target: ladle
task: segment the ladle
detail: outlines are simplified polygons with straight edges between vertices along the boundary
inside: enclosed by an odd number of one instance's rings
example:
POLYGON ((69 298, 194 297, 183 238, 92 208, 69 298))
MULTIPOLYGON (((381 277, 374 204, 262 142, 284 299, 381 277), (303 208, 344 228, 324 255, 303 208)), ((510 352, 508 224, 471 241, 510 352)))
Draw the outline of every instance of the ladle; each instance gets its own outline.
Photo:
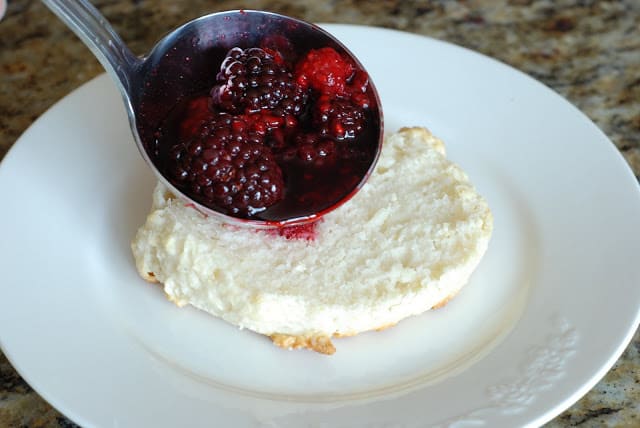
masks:
POLYGON ((317 26, 297 19, 269 12, 246 10, 215 13, 200 17, 181 26, 167 35, 144 58, 136 57, 106 20, 90 2, 83 0, 42 0, 46 5, 87 45, 116 83, 124 102, 131 130, 141 154, 161 182, 175 194, 204 214, 228 223, 258 227, 278 227, 312 221, 342 204, 357 192, 373 170, 382 142, 382 114, 378 95, 371 82, 368 90, 374 122, 367 125, 374 131, 369 133, 377 146, 376 155, 358 183, 344 196, 319 212, 310 212, 259 220, 232 217, 194 201, 175 186, 163 174, 157 158, 157 132, 159 126, 179 100, 190 95, 200 93, 213 85, 222 60, 229 49, 237 46, 243 48, 258 46, 266 37, 280 36, 301 54, 309 50, 328 46, 349 57, 358 68, 362 66, 352 53, 331 35, 317 26))

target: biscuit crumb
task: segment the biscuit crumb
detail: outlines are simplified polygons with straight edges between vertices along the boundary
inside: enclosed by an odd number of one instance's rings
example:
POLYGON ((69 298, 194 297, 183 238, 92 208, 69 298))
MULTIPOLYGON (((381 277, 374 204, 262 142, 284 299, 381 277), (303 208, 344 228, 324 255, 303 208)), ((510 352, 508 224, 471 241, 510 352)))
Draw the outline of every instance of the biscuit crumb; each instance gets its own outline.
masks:
POLYGON ((442 300, 433 306, 432 307, 431 309, 439 309, 445 306, 457 295, 457 291, 453 293, 446 297, 442 300))
POLYGON ((331 340, 331 338, 325 335, 311 336, 296 336, 276 333, 269 336, 276 346, 287 349, 301 349, 306 348, 323 354, 330 355, 335 354, 335 348, 331 340))
POLYGON ((146 272, 146 275, 142 275, 143 279, 150 283, 156 284, 159 283, 159 282, 154 273, 155 272, 146 272))

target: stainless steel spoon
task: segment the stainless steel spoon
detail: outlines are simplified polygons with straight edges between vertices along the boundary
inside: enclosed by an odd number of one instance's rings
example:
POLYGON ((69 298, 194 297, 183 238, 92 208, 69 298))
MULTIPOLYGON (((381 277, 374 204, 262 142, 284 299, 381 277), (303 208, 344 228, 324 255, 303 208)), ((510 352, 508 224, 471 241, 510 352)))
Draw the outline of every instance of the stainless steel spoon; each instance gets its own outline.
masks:
MULTIPOLYGON (((163 175, 157 161, 157 133, 159 126, 180 99, 211 87, 222 60, 229 49, 236 46, 243 48, 257 46, 266 37, 280 37, 300 52, 326 46, 332 47, 350 58, 359 67, 363 68, 356 58, 337 40, 327 32, 312 24, 289 17, 262 11, 234 11, 215 13, 198 18, 183 25, 164 37, 147 56, 140 58, 133 54, 106 20, 87 0, 43 0, 44 4, 52 10, 90 49, 113 79, 121 93, 129 120, 130 127, 141 154, 156 175, 174 194, 179 196, 205 214, 228 223, 258 227, 277 227, 301 223, 315 219, 340 205, 354 194, 364 183, 373 169, 377 158, 377 154, 360 182, 355 185, 352 191, 330 207, 319 213, 313 212, 266 220, 248 220, 221 213, 194 201, 178 189, 163 175)), ((377 92, 371 82, 369 90, 371 101, 371 111, 375 112, 372 137, 376 141, 378 154, 382 143, 382 113, 377 92)))

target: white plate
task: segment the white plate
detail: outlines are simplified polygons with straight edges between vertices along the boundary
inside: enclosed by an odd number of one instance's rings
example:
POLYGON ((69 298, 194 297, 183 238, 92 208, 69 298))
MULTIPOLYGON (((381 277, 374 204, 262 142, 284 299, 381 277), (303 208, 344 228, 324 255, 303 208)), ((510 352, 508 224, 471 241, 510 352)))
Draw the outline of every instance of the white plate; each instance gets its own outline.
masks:
POLYGON ((450 157, 464 167, 494 210, 495 232, 487 255, 463 292, 446 308, 404 321, 396 328, 336 341, 338 351, 332 358, 306 351, 288 352, 274 347, 266 338, 237 329, 195 310, 175 307, 164 299, 161 290, 142 281, 135 271, 128 243, 147 212, 154 180, 132 141, 119 95, 107 76, 98 77, 65 98, 34 123, 5 158, 0 169, 0 270, 0 338, 3 351, 28 382, 53 405, 82 426, 266 426, 270 427, 323 426, 516 426, 541 424, 562 411, 594 385, 619 356, 638 325, 640 300, 640 195, 635 178, 612 144, 585 116, 549 89, 507 66, 467 50, 422 37, 380 29, 326 25, 360 57, 380 89, 388 132, 404 125, 425 125, 446 141, 450 157))

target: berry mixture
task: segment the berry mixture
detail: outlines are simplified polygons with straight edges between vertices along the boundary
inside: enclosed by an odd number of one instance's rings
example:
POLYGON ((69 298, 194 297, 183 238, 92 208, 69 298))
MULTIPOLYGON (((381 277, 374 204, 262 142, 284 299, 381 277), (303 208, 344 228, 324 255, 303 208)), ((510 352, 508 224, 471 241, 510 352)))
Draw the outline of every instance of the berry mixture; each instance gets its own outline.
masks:
POLYGON ((328 208, 350 193, 365 174, 375 156, 378 142, 370 104, 368 76, 334 49, 328 47, 310 51, 293 60, 274 49, 253 47, 246 49, 235 47, 228 52, 217 73, 214 86, 205 94, 195 96, 178 105, 159 131, 161 138, 159 154, 167 176, 175 186, 196 201, 215 210, 240 218, 268 220, 308 216, 328 208))

